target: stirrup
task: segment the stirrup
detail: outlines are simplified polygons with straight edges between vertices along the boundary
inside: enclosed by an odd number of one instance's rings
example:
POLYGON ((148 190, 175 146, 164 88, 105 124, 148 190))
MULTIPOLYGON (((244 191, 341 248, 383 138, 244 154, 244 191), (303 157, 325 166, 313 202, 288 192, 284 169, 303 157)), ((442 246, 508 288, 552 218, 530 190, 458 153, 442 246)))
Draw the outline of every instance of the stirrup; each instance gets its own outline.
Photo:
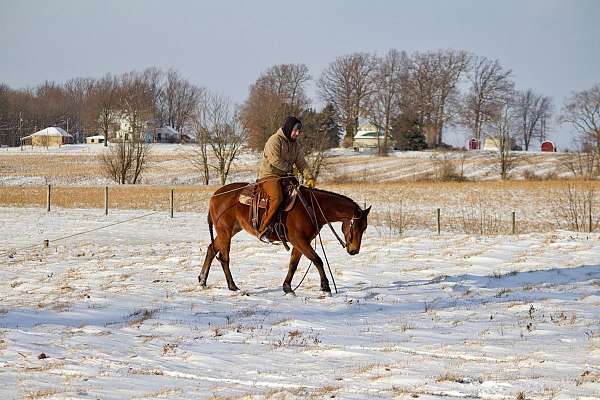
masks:
POLYGON ((268 239, 264 237, 267 236, 272 232, 272 227, 273 226, 269 225, 263 231, 258 233, 258 236, 257 236, 260 241, 264 243, 270 243, 272 242, 268 239))

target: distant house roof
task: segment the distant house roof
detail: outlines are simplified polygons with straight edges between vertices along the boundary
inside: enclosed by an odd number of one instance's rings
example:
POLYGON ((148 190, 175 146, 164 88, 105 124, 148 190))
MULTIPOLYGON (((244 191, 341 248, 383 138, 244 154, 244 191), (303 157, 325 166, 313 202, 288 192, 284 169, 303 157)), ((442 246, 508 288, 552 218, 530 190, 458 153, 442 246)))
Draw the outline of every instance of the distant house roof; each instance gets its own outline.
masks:
POLYGON ((43 129, 21 139, 30 138, 36 136, 57 136, 68 137, 72 138, 72 135, 69 134, 61 128, 59 127, 50 127, 43 129))

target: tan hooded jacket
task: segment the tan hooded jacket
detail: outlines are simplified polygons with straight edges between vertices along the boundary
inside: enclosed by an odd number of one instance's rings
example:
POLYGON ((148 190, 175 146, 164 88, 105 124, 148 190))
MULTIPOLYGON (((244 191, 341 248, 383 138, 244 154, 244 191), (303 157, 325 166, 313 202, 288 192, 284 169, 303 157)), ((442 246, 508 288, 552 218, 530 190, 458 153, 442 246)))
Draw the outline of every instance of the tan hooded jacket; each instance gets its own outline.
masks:
POLYGON ((304 158, 302 150, 297 142, 289 140, 285 135, 281 127, 277 132, 270 137, 265 145, 258 178, 261 179, 285 176, 292 173, 294 164, 296 165, 297 169, 303 173, 305 179, 313 179, 313 176, 304 158))

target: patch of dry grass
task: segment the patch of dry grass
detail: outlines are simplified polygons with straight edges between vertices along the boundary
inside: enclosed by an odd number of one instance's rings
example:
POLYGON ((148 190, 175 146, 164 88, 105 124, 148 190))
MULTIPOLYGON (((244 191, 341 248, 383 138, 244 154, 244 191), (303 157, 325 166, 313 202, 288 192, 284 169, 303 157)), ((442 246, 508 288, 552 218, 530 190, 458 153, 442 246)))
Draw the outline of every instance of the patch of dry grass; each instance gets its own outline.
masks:
MULTIPOLYGON (((170 203, 170 187, 138 185, 109 186, 109 209, 133 209, 169 209, 170 203)), ((104 187, 51 186, 51 207, 70 208, 104 208, 104 187)), ((31 206, 46 207, 47 186, 17 186, 15 187, 0 187, 0 206, 31 206)), ((174 199, 175 211, 199 211, 206 210, 209 199, 216 186, 187 186, 185 187, 174 187, 174 199)))
MULTIPOLYGON (((323 184, 318 187, 350 196, 362 207, 373 204, 373 210, 369 217, 371 225, 380 225, 391 235, 401 235, 408 229, 424 229, 436 231, 437 208, 441 209, 441 232, 456 232, 487 235, 510 234, 512 230, 512 211, 516 213, 516 233, 545 232, 569 226, 556 210, 557 200, 571 189, 594 193, 593 212, 599 215, 600 195, 600 181, 561 180, 527 181, 441 182, 425 181, 377 184, 363 184, 349 183, 323 184)), ((168 210, 170 202, 170 186, 122 185, 109 187, 109 209, 131 209, 168 210)), ((52 207, 69 208, 104 208, 104 187, 62 186, 52 186, 52 207)), ((29 206, 45 208, 47 186, 16 186, 12 187, 0 187, 0 206, 29 206)), ((218 186, 175 186, 174 191, 175 212, 182 211, 206 212, 209 198, 218 186)), ((593 222, 596 228, 599 220, 596 215, 593 222)))

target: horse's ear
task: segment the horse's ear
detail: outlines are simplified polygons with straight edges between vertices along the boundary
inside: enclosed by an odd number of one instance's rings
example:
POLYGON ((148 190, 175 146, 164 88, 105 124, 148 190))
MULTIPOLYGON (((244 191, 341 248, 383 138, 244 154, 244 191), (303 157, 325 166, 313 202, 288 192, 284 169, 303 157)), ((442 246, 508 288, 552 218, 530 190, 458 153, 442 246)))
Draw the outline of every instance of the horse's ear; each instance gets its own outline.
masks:
POLYGON ((372 206, 369 206, 368 208, 363 211, 365 211, 364 215, 366 216, 368 215, 370 211, 372 206))

